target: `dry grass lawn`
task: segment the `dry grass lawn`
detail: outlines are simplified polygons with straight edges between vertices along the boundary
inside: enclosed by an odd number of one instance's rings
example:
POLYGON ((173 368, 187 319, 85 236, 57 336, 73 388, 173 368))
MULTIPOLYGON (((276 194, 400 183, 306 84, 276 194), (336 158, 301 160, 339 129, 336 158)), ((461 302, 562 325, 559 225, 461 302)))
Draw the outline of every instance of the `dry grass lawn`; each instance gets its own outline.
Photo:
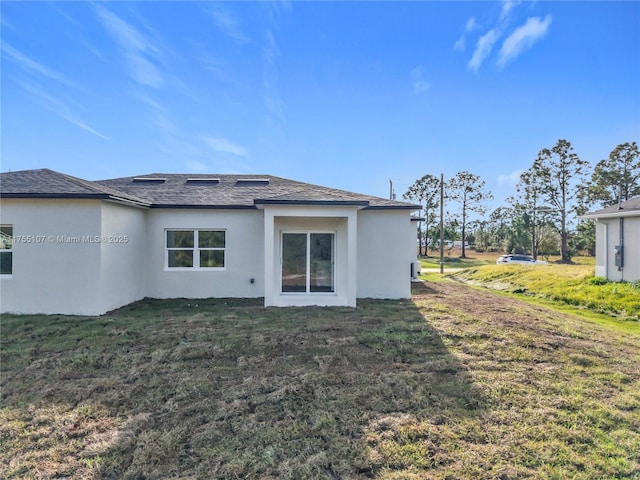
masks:
POLYGON ((3 316, 1 344, 0 477, 6 479, 276 479, 567 479, 640 478, 640 338, 512 299, 447 281, 417 286, 412 301, 361 301, 358 309, 328 308, 263 309, 255 300, 143 301, 98 318, 55 316, 3 316))

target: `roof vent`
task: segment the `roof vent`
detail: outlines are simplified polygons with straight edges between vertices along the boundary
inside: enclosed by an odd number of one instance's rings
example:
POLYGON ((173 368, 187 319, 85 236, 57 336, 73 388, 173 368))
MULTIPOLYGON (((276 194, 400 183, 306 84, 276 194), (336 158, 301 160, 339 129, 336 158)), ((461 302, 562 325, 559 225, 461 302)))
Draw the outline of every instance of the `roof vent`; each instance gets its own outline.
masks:
POLYGON ((238 179, 236 182, 236 186, 266 186, 270 183, 268 178, 244 178, 242 179, 238 179))
POLYGON ((158 177, 137 177, 133 178, 133 183, 158 184, 166 182, 166 178, 158 177))
POLYGON ((216 185, 220 183, 220 179, 218 178, 213 178, 201 177, 199 178, 187 178, 186 183, 185 181, 186 184, 195 185, 216 185))

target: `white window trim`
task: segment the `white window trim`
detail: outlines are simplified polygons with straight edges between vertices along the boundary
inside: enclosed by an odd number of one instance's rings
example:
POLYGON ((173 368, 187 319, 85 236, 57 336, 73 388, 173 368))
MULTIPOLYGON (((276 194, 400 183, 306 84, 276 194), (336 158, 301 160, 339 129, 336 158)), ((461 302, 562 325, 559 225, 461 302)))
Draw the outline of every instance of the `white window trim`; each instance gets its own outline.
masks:
POLYGON ((207 227, 202 227, 198 228, 164 228, 164 270, 170 272, 188 272, 199 271, 214 272, 225 271, 227 268, 227 229, 223 228, 207 227), (167 231, 183 231, 194 232, 194 248, 169 248, 167 245, 167 231), (202 248, 197 247, 198 243, 198 231, 209 231, 224 232, 225 236, 225 248, 202 248), (169 250, 189 250, 193 251, 193 267, 169 267, 169 250), (200 258, 199 251, 206 251, 210 250, 223 251, 223 257, 224 267, 199 267, 200 258))
POLYGON ((286 296, 302 296, 311 295, 316 296, 320 295, 329 296, 337 296, 336 272, 337 254, 337 230, 280 230, 280 246, 279 287, 279 294, 286 296), (284 243, 283 238, 284 234, 306 234, 307 238, 306 272, 306 292, 283 292, 282 287, 283 249, 284 243), (311 234, 333 234, 332 249, 332 283, 334 288, 334 292, 310 292, 310 242, 311 234))
MULTIPOLYGON (((7 274, 0 274, 0 278, 3 279, 12 279, 13 277, 13 260, 14 256, 13 253, 15 252, 14 248, 15 244, 12 240, 12 244, 10 249, 0 249, 0 252, 10 252, 12 255, 12 269, 11 273, 7 274)), ((0 224, 0 226, 5 227, 11 227, 12 231, 12 239, 15 236, 13 230, 15 225, 11 224, 0 224)))

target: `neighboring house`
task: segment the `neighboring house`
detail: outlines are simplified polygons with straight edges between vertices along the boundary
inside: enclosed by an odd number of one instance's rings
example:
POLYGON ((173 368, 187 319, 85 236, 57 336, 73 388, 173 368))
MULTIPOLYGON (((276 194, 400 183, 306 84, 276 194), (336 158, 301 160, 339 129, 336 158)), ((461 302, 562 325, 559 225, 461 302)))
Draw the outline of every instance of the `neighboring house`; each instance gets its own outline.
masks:
POLYGON ((0 173, 0 312, 97 315, 143 298, 264 297, 264 306, 329 305, 356 307, 356 298, 408 298, 415 254, 415 226, 411 221, 411 212, 420 208, 416 205, 322 187, 266 175, 154 174, 101 181, 87 181, 46 169, 0 173))
POLYGON ((588 214, 582 218, 594 219, 596 223, 596 262, 595 275, 603 277, 613 281, 640 281, 640 196, 588 214))

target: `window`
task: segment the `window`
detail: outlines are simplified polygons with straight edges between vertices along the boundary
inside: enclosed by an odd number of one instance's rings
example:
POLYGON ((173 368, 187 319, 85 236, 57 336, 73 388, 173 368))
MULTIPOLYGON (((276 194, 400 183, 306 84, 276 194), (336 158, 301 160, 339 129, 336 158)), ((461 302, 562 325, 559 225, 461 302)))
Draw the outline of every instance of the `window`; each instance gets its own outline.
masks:
POLYGON ((304 232, 300 233, 282 233, 282 293, 335 293, 334 276, 334 233, 319 233, 304 232))
POLYGON ((13 225, 0 225, 0 275, 12 275, 12 269, 13 225))
POLYGON ((168 268, 176 268, 183 269, 187 268, 200 269, 216 268, 221 269, 225 267, 226 233, 224 230, 166 230, 166 264, 168 268))

